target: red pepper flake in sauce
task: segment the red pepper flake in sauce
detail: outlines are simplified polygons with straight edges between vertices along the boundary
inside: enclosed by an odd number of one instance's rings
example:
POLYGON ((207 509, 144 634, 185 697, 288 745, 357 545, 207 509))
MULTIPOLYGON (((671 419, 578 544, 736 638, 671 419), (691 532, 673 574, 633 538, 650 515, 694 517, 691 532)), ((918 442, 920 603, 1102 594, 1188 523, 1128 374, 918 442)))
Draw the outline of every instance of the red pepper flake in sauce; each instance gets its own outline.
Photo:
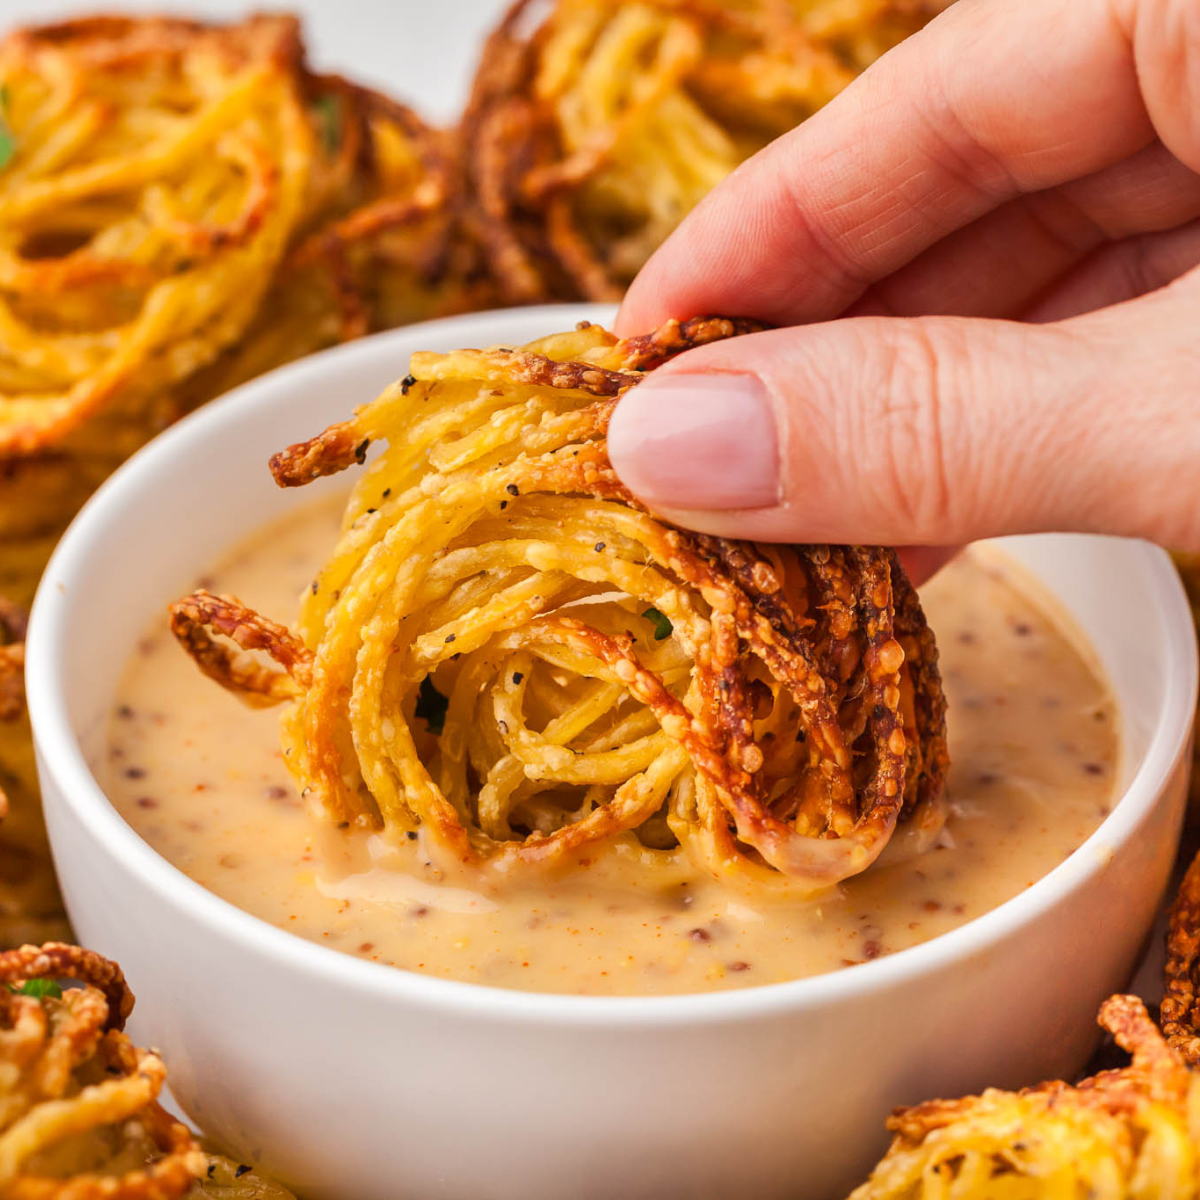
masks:
POLYGON ((687 936, 692 940, 701 943, 707 943, 711 941, 711 934, 706 930, 702 928, 694 928, 689 930, 687 936))
POLYGON ((729 964, 729 970, 735 972, 742 972, 750 969, 750 964, 744 961, 739 960, 729 964))
POLYGON ((145 809, 153 809, 159 807, 159 802, 156 798, 145 796, 139 798, 136 802, 138 807, 145 809))

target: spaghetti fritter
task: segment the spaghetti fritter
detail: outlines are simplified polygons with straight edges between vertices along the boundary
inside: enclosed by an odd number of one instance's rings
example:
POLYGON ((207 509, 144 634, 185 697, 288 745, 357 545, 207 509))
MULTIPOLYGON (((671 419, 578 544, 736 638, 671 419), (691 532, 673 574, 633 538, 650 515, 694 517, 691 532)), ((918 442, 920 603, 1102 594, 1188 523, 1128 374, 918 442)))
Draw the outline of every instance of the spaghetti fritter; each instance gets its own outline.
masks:
POLYGON ((413 354, 408 375, 351 418, 272 460, 276 481, 291 487, 363 462, 372 442, 387 442, 352 494, 340 542, 302 602, 298 637, 229 598, 198 592, 172 606, 172 629, 206 672, 256 705, 286 701, 284 753, 314 813, 330 824, 382 828, 393 838, 417 837, 443 863, 558 863, 596 843, 617 841, 647 856, 678 845, 715 873, 755 871, 808 888, 833 883, 869 867, 901 821, 926 845, 941 829, 946 751, 937 647, 893 551, 863 546, 757 546, 675 530, 641 509, 608 464, 604 432, 618 395, 663 361, 690 347, 744 331, 737 321, 698 319, 623 341, 592 324, 515 349, 413 354))
POLYGON ((1164 995, 1161 1005, 1161 1019, 1163 1030, 1170 1044, 1192 1067, 1200 1067, 1200 920, 1200 854, 1190 863, 1169 911, 1164 995))
POLYGON ((1015 1094, 993 1089, 958 1100, 937 1100, 899 1111, 887 1123, 896 1138, 868 1181, 854 1192, 850 1200, 1125 1200, 1192 1200, 1200 1194, 1200 1080, 1165 1043, 1138 998, 1114 995, 1101 1008, 1100 1022, 1133 1057, 1129 1067, 1102 1073, 1073 1086, 1056 1080, 1015 1094))
POLYGON ((158 1200, 184 1196, 203 1173, 207 1162, 190 1131, 156 1103, 166 1078, 165 1066, 154 1052, 137 1048, 122 1031, 134 999, 117 965, 92 952, 57 942, 0 952, 0 1042, 0 1194, 10 1197, 74 1200, 105 1197, 158 1200), (58 980, 78 980, 83 987, 59 987, 58 980))
POLYGON ((0 451, 9 457, 60 445, 90 417, 103 417, 104 427, 82 435, 116 462, 168 416, 174 387, 239 337, 251 319, 303 215, 315 143, 297 82, 301 50, 294 20, 264 17, 218 29, 181 21, 102 18, 15 32, 0 47, 0 70, 13 153, 0 175, 0 451))
MULTIPOLYGON (((450 238, 458 206, 451 146, 406 108, 339 78, 314 75, 306 68, 296 20, 272 15, 221 27, 173 19, 94 18, 17 31, 0 43, 0 117, 7 141, 0 172, 0 598, 26 608, 55 542, 89 494, 127 455, 178 416, 255 374, 320 348, 390 325, 452 311, 482 300, 472 248, 450 238)), ((0 787, 9 793, 10 821, 0 829, 0 943, 9 913, 36 922, 58 907, 40 816, 27 725, 15 710, 0 727, 0 787)))
POLYGON ((706 193, 745 159, 819 109, 882 53, 925 24, 949 0, 638 0, 557 0, 540 24, 535 20, 546 5, 535 0, 519 0, 485 46, 463 125, 474 223, 505 295, 512 303, 551 298, 617 299, 651 253, 706 193))

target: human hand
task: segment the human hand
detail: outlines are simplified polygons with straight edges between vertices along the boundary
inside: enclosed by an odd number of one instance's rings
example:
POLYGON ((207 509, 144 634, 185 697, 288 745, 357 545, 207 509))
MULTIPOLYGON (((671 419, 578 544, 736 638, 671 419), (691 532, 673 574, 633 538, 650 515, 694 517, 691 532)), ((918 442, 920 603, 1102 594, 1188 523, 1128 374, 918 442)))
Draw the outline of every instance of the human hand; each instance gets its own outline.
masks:
MULTIPOLYGON (((630 289, 616 327, 627 334, 700 313, 755 317, 787 327, 705 347, 669 363, 621 399, 609 430, 613 467, 636 495, 679 524, 732 537, 947 547, 983 536, 1060 529, 1140 536, 1200 551, 1200 269, 1200 97, 1200 4, 1192 0, 961 0, 957 5, 887 56, 817 115, 743 165, 703 202, 648 263, 630 289)), ((944 552, 926 549, 914 561, 922 575, 944 552)))

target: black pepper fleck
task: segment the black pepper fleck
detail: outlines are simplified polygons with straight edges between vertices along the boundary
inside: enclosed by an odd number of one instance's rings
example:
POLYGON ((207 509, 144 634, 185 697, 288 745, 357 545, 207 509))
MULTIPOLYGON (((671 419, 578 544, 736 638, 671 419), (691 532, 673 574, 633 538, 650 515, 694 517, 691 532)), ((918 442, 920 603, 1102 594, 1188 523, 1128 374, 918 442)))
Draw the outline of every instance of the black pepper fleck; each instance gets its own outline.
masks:
POLYGON ((409 374, 401 380, 401 394, 406 395, 408 391, 417 381, 413 375, 409 374))
POLYGON ((508 483, 505 490, 514 497, 519 495, 519 489, 517 485, 513 483, 508 483))

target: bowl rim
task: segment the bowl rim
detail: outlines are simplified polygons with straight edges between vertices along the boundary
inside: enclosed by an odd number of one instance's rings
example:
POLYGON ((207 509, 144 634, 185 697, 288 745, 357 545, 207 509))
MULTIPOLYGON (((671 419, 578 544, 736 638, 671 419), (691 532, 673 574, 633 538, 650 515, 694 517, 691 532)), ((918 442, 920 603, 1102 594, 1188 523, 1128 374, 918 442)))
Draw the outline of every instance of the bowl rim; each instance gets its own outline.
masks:
POLYGON ((479 336, 465 331, 496 329, 491 341, 503 340, 506 323, 532 321, 551 331, 581 320, 607 320, 612 306, 552 305, 483 311, 406 326, 312 355, 243 384, 172 426, 123 464, 84 506, 61 539, 45 571, 33 605, 27 641, 27 696, 40 774, 52 783, 71 815, 121 868, 164 902, 245 952, 285 969, 338 984, 347 997, 355 992, 439 1011, 512 1022, 534 1020, 560 1027, 653 1027, 707 1024, 820 1008, 861 993, 882 992, 989 949, 1057 905, 1104 868, 1111 854, 1095 852, 1124 844, 1159 799, 1191 735, 1198 677, 1196 637, 1187 596, 1166 552, 1143 541, 1129 546, 1144 562, 1173 667, 1167 674, 1164 709, 1141 762, 1108 816, 1075 851, 1030 886, 993 909, 927 941, 874 960, 816 976, 708 993, 600 996, 524 991, 440 978, 364 960, 307 940, 236 907, 188 877, 144 841, 116 810, 89 766, 68 717, 63 692, 71 674, 62 654, 64 625, 71 604, 54 605, 51 597, 66 592, 96 538, 111 536, 123 510, 143 491, 152 490, 158 463, 212 426, 235 425, 241 414, 309 375, 334 377, 353 360, 386 354, 393 343, 419 344, 428 336, 463 329, 464 343, 479 336))

